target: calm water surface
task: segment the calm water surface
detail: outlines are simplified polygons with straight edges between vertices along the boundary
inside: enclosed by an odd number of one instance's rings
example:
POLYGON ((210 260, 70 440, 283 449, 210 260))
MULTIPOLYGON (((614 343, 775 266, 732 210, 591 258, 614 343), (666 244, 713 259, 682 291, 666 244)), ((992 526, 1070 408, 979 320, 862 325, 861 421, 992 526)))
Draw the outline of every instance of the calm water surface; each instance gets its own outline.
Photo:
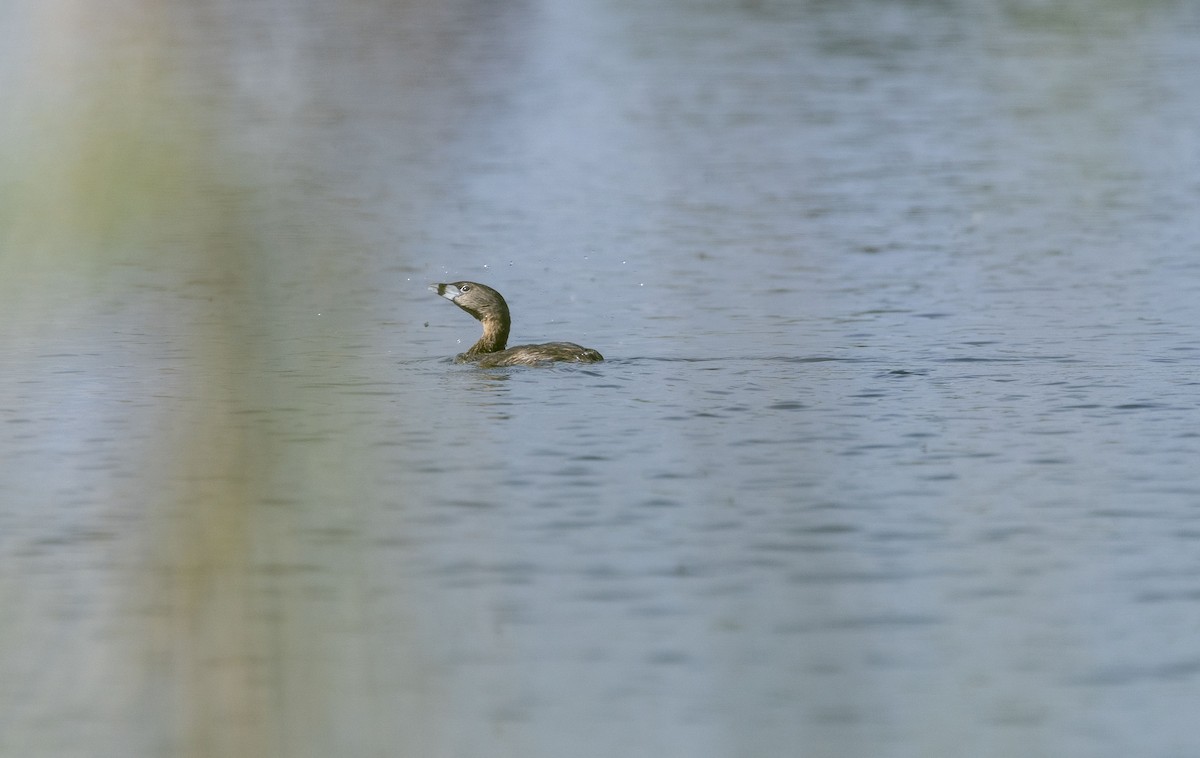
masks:
POLYGON ((4 120, 0 136, 32 158, 6 162, 0 454, 0 755, 757 756, 1190 756, 1200 750, 1192 709, 1200 690, 1200 149, 1196 10, 1177 3, 760 2, 364 3, 254 4, 221 14, 178 2, 95 17, 66 1, 0 15, 9 38, 42 40, 2 52, 4 82, 42 121, 4 120), (509 297, 515 343, 566 338, 602 351, 604 364, 483 371, 448 360, 479 336, 475 321, 425 289, 429 281, 483 280, 509 297))

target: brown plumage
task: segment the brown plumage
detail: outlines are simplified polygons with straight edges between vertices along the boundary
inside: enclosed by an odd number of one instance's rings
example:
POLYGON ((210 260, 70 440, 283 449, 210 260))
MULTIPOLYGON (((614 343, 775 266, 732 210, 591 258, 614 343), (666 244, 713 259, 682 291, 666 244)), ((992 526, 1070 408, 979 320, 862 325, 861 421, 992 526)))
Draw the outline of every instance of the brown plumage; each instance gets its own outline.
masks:
POLYGON ((482 337, 469 349, 455 358, 456 362, 473 362, 482 367, 496 367, 522 365, 536 365, 553 362, 581 362, 588 363, 602 361, 603 357, 597 351, 569 342, 555 342, 506 348, 511 322, 507 303, 497 290, 475 282, 461 281, 429 285, 431 290, 451 301, 480 321, 483 327, 482 337))

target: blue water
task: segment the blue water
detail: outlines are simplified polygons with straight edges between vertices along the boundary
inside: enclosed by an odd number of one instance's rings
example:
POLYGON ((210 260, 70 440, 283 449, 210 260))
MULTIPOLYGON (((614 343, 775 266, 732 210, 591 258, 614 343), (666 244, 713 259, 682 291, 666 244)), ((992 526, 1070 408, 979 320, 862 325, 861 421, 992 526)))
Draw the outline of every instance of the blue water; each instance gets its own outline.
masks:
MULTIPOLYGON (((0 385, 0 600, 0 755, 803 756, 1188 756, 1200 749, 1190 711, 1200 687, 1200 379, 1200 215, 1196 11, 1180 4, 787 2, 645 4, 580 2, 295 5, 216 12, 168 2, 135 31, 113 18, 4 14, 10 36, 41 35, 82 52, 47 70, 25 46, 4 53, 9 86, 57 122, 6 188, 5 366, 0 385), (458 279, 482 280, 506 294, 514 317, 512 343, 570 339, 603 352, 603 364, 485 371, 449 360, 478 337, 478 324, 425 287, 458 279), (104 132, 70 105, 102 72, 88 55, 110 62, 134 82, 115 89, 118 128, 104 132)), ((34 136, 11 120, 0 135, 27 148, 34 136)))

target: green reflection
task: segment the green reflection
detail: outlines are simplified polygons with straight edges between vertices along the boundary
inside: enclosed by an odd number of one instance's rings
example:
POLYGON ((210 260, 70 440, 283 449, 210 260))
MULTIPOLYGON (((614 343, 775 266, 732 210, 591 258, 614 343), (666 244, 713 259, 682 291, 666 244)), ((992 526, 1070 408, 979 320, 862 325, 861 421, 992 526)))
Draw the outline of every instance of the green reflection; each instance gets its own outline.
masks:
MULTIPOLYGON (((126 365, 142 372, 123 386, 143 388, 122 400, 124 438, 113 443, 142 467, 125 479, 91 476, 86 500, 113 529, 123 571, 88 578, 68 570, 61 556, 56 571, 75 582, 101 584, 110 607, 91 612, 87 623, 111 630, 69 651, 86 675, 68 687, 45 675, 26 690, 46 693, 46 701, 28 706, 38 717, 7 728, 0 752, 72 754, 90 742, 100 754, 261 756, 309 753, 312 734, 322 734, 330 687, 322 621, 330 607, 311 598, 314 566, 326 569, 301 547, 296 523, 329 492, 353 499, 354 491, 335 469, 309 465, 312 451, 280 440, 279 426, 307 427, 305 400, 277 381, 278 346, 296 336, 273 278, 281 276, 303 288, 310 269, 301 263, 322 254, 306 244, 327 244, 333 233, 279 243, 287 232, 261 216, 262 208, 288 206, 314 226, 322 224, 308 197, 270 185, 254 162, 230 153, 218 127, 222 114, 189 99, 188 93, 222 91, 213 70, 186 67, 170 48, 169 10, 156 3, 133 3, 129 26, 87 17, 95 10, 52 3, 23 20, 55 56, 33 47, 15 59, 7 103, 25 116, 4 121, 5 181, 0 188, 0 220, 5 248, 0 260, 0 294, 9 312, 0 333, 36 352, 62 351, 66 364, 89 349, 87 334, 94 328, 129 330, 131 354, 104 355, 90 364, 78 386, 107 386, 126 365), (77 698, 90 726, 46 732, 45 720, 65 715, 77 698)), ((81 388, 58 402, 80 405, 79 428, 108 410, 81 388)), ((25 626, 0 625, 5 662, 23 654, 25 626)), ((333 550, 323 560, 334 584, 347 565, 333 550)))

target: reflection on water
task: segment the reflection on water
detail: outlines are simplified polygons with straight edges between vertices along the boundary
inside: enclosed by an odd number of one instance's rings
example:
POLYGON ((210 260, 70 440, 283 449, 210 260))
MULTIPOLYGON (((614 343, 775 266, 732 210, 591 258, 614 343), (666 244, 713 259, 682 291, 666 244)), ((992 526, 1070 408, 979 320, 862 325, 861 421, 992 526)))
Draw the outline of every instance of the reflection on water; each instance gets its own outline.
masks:
POLYGON ((710 3, 687 6, 527 3, 300 3, 217 14, 195 5, 126 1, 102 13, 67 0, 0 12, 7 34, 0 76, 9 101, 1 208, 4 371, 0 381, 0 602, 0 755, 833 755, 1189 755, 1200 745, 1186 725, 1199 671, 1197 539, 1197 219, 1194 11, 1166 4, 710 3), (513 306, 515 343, 565 338, 597 347, 609 360, 594 366, 486 371, 448 361, 478 335, 424 287, 447 276, 495 283, 513 306))

